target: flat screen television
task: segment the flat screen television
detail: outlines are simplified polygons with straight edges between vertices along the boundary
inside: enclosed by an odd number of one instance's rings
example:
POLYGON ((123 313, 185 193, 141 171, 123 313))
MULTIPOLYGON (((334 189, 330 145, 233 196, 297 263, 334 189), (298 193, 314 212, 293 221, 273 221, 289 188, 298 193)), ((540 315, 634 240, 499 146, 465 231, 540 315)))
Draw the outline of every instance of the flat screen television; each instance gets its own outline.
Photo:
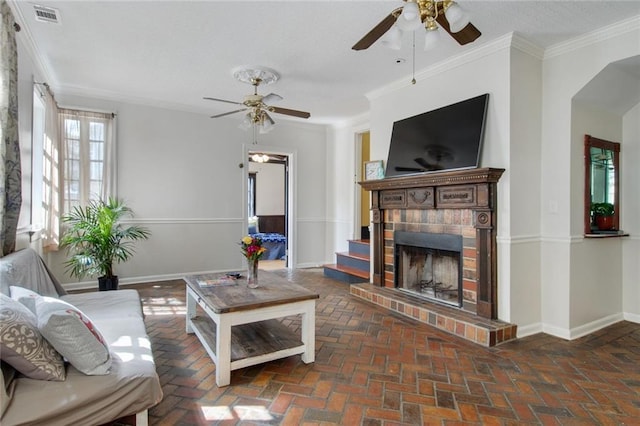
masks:
POLYGON ((479 167, 489 93, 398 121, 394 123, 385 173, 385 178, 410 174, 479 167))

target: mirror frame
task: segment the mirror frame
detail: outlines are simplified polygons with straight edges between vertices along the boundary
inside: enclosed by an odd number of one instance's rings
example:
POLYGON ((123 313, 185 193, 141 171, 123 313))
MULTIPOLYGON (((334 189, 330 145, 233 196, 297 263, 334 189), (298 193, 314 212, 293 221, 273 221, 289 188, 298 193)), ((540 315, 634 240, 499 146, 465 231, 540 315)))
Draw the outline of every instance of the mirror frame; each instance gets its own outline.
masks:
POLYGON ((615 187, 614 194, 614 220, 613 229, 619 230, 619 215, 620 193, 619 187, 620 165, 619 161, 620 143, 605 140, 593 137, 585 134, 584 141, 585 175, 584 198, 584 235, 594 234, 591 228, 591 204, 592 200, 591 187, 591 149, 592 147, 610 150, 613 152, 613 164, 615 172, 614 183, 615 187))

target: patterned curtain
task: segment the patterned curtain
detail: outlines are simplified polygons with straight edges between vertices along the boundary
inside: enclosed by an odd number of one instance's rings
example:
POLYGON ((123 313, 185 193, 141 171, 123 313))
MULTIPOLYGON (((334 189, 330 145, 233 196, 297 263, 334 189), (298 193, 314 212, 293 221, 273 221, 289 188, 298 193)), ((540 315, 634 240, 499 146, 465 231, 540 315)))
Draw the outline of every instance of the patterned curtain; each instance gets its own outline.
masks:
POLYGON ((17 84, 18 77, 17 62, 17 50, 15 36, 15 31, 19 28, 15 24, 11 10, 5 0, 0 0, 0 50, 2 54, 0 58, 0 257, 12 253, 15 249, 17 225, 22 201, 21 183, 20 149, 18 137, 18 107, 17 84))

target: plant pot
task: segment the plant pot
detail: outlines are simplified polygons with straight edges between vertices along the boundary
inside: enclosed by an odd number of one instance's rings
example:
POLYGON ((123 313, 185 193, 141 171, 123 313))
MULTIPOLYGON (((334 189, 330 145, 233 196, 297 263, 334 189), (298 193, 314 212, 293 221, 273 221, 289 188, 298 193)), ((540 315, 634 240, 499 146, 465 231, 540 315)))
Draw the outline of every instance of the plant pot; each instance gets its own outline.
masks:
POLYGON ((596 224, 599 230, 610 230, 613 228, 614 220, 613 222, 614 217, 612 216, 602 216, 598 215, 597 217, 596 215, 596 224))
POLYGON ((119 280, 118 281, 118 276, 114 276, 110 277, 103 276, 98 278, 99 286, 99 291, 101 291, 118 290, 119 280))

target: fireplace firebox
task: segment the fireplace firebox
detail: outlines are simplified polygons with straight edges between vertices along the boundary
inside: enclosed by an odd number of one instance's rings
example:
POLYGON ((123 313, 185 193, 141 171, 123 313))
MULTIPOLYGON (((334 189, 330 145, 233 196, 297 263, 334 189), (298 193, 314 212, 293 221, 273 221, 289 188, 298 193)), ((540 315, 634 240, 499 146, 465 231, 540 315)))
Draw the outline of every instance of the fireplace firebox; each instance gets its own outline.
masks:
POLYGON ((458 235, 423 233, 396 231, 394 235, 395 271, 395 284, 397 289, 437 302, 458 307, 462 307, 462 269, 461 254, 463 246, 462 236, 458 235))

